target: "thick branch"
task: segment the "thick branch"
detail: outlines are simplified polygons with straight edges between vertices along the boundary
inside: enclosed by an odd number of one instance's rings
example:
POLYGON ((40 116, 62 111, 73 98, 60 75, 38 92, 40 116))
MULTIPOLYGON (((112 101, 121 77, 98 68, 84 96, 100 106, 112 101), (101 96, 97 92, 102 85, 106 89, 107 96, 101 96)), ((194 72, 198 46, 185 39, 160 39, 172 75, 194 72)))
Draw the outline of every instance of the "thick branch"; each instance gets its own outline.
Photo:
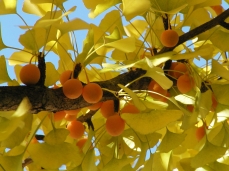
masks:
MULTIPOLYGON (((40 111, 50 111, 54 112, 64 110, 68 110, 82 108, 92 104, 85 102, 82 96, 74 100, 69 99, 65 97, 62 91, 62 88, 56 89, 52 89, 41 86, 6 86, 4 87, 0 87, 0 110, 5 111, 16 110, 18 106, 24 97, 28 97, 32 105, 32 113, 37 113, 40 111)), ((115 78, 105 81, 97 82, 102 87, 110 90, 117 91, 121 89, 116 84, 123 84, 123 86, 146 73, 144 70, 138 69, 138 70, 125 73, 120 75, 115 78)), ((148 84, 150 80, 149 78, 144 78, 139 81, 131 85, 130 88, 135 89, 146 89, 148 84)), ((117 99, 117 97, 108 91, 103 91, 103 97, 101 101, 104 101, 112 99, 117 99)))

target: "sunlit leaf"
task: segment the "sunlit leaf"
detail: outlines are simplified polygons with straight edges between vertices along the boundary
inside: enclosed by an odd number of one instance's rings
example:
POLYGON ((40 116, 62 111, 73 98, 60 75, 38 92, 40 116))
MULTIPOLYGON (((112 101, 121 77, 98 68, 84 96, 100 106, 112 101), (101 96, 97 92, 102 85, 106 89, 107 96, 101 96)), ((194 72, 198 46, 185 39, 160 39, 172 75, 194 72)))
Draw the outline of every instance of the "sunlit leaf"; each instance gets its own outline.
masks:
POLYGON ((51 3, 52 5, 52 3, 58 6, 59 7, 61 7, 63 3, 67 1, 68 0, 31 0, 31 2, 35 4, 46 3, 51 3))
POLYGON ((11 80, 8 74, 6 64, 5 57, 4 56, 0 56, 0 67, 1 65, 0 70, 0 84, 6 82, 10 82, 11 80))
POLYGON ((93 170, 97 171, 98 170, 95 164, 95 154, 94 150, 89 150, 86 154, 86 155, 82 163, 82 171, 86 171, 93 170))
POLYGON ((124 86, 119 84, 118 86, 122 88, 123 90, 129 94, 133 101, 133 102, 140 111, 144 111, 146 108, 146 107, 143 102, 139 99, 135 93, 128 88, 124 86))
POLYGON ((17 2, 17 0, 1 0, 0 3, 0 15, 13 14, 17 13, 16 12, 17 2))
POLYGON ((146 29, 148 25, 146 21, 142 20, 133 20, 135 21, 131 22, 132 23, 124 27, 129 37, 134 36, 135 38, 139 38, 141 35, 146 29), (137 27, 137 31, 136 29, 137 27))
POLYGON ((122 0, 123 4, 123 14, 127 20, 130 20, 135 17, 139 15, 140 15, 144 14, 148 9, 149 11, 149 9, 151 5, 150 0, 142 0, 141 2, 137 0, 122 0))
POLYGON ((227 148, 219 146, 216 146, 207 141, 206 142, 204 146, 196 156, 195 155, 191 161, 191 166, 195 168, 203 166, 206 164, 213 162, 218 158, 222 157, 225 153, 227 149, 227 148))
POLYGON ((229 36, 228 33, 220 29, 217 29, 214 33, 210 38, 210 39, 213 44, 214 45, 218 48, 223 51, 227 51, 229 50, 228 46, 225 45, 227 45, 229 36))
POLYGON ((89 29, 89 24, 82 20, 78 18, 74 19, 68 22, 64 22, 57 24, 55 24, 55 28, 56 27, 61 31, 62 35, 71 31, 80 30, 89 29))
POLYGON ((135 46, 135 39, 132 37, 128 37, 130 38, 126 38, 115 41, 110 43, 106 43, 104 46, 116 48, 117 49, 127 53, 129 52, 133 52, 134 51, 136 47, 135 46))
POLYGON ((21 171, 22 169, 22 159, 23 155, 12 156, 8 156, 0 155, 0 170, 3 171, 13 170, 16 171, 21 171))
POLYGON ((34 162, 47 169, 58 169, 60 166, 69 162, 72 161, 78 165, 81 163, 81 159, 82 159, 78 151, 76 146, 73 145, 65 142, 62 143, 54 145, 50 145, 46 143, 39 144, 41 143, 32 144, 28 147, 28 151, 32 158, 34 162))
POLYGON ((46 73, 45 86, 47 86, 47 87, 55 84, 59 79, 59 74, 55 68, 55 67, 51 62, 47 62, 46 65, 46 73))
POLYGON ((220 76, 227 80, 229 80, 229 71, 216 61, 217 60, 212 59, 212 67, 211 74, 217 74, 215 75, 220 76))
POLYGON ((149 147, 147 142, 143 143, 141 145, 141 150, 140 155, 136 164, 134 167, 136 169, 143 165, 145 162, 145 157, 146 151, 147 151, 149 147))
POLYGON ((215 170, 224 171, 228 171, 229 169, 229 165, 223 163, 217 162, 213 162, 215 163, 210 164, 211 168, 213 168, 215 170))
POLYGON ((21 128, 19 128, 17 127, 8 138, 1 142, 1 145, 8 148, 12 148, 16 146, 20 145, 20 144, 25 138, 28 134, 30 130, 31 129, 33 116, 30 114, 26 114, 25 118, 23 120, 24 124, 25 123, 23 127, 21 128))
POLYGON ((50 5, 44 4, 46 5, 35 4, 30 1, 32 0, 24 0, 22 9, 23 11, 24 12, 29 14, 33 14, 39 16, 44 16, 46 12, 50 10, 50 7, 51 3, 50 5))
POLYGON ((46 28, 56 23, 57 22, 58 22, 64 17, 75 11, 76 7, 75 5, 74 7, 73 7, 69 10, 60 16, 58 16, 53 19, 49 19, 45 18, 38 20, 34 26, 34 28, 46 28))
POLYGON ((128 159, 129 158, 119 159, 114 158, 100 171, 105 171, 116 170, 120 170, 126 165, 132 162, 134 160, 130 158, 128 159))
MULTIPOLYGON (((0 23, 0 51, 5 48, 7 47, 4 43, 2 39, 1 25, 0 23)), ((2 0, 2 2, 3 2, 3 1, 2 0)), ((1 3, 1 2, 0 1, 0 3, 1 3)))
POLYGON ((120 12, 117 10, 113 10, 109 12, 108 12, 101 21, 99 25, 99 28, 105 32, 103 33, 109 32, 111 34, 115 29, 119 29, 118 30, 120 34, 120 35, 124 35, 125 33, 123 27, 121 16, 120 12))
POLYGON ((136 115, 130 114, 125 114, 121 115, 121 116, 131 128, 140 133, 145 135, 146 134, 152 133, 164 127, 170 123, 175 121, 181 118, 182 116, 182 112, 178 110, 154 110, 156 111, 152 111, 149 113, 141 113, 136 115), (140 127, 138 126, 141 125, 140 127))
POLYGON ((167 89, 171 88, 171 87, 173 84, 173 82, 165 76, 163 69, 158 67, 151 67, 153 68, 149 68, 146 73, 145 75, 146 77, 150 77, 158 83, 163 89, 167 89))
POLYGON ((224 104, 225 105, 229 105, 229 102, 227 96, 228 98, 229 92, 229 86, 228 84, 222 85, 213 84, 212 87, 213 91, 218 103, 224 104))
POLYGON ((155 153, 153 157, 153 162, 152 166, 153 164, 152 168, 154 168, 151 170, 157 170, 157 169, 161 171, 167 171, 169 169, 169 165, 171 152, 167 153, 155 153))
MULTIPOLYGON (((94 10, 90 12, 89 16, 90 18, 94 18, 109 8, 121 2, 121 0, 113 0, 105 1, 97 0, 98 3, 97 4, 95 8, 92 9, 94 10)), ((84 0, 84 2, 88 1, 89 0, 84 0)), ((92 2, 90 1, 89 1, 90 3, 92 2)))
POLYGON ((175 148, 183 142, 186 136, 186 134, 179 134, 171 132, 167 129, 166 135, 163 138, 158 149, 160 152, 164 152, 166 153, 175 148))
POLYGON ((182 94, 175 96, 175 99, 180 102, 184 104, 194 104, 195 102, 195 98, 191 96, 185 94, 182 94))
POLYGON ((44 140, 47 144, 52 145, 56 145, 60 144, 64 142, 66 138, 69 133, 70 132, 66 129, 62 128, 58 129, 55 129, 51 131, 45 136, 44 140))
POLYGON ((150 0, 153 8, 161 12, 164 12, 169 14, 170 13, 176 13, 180 11, 182 9, 187 6, 187 4, 186 0, 178 0, 180 1, 174 0, 165 0, 161 1, 155 0, 150 0))
POLYGON ((0 131, 1 135, 0 137, 0 141, 2 141, 6 139, 18 128, 23 129, 24 125, 25 127, 25 123, 24 118, 28 115, 26 115, 29 110, 31 109, 31 105, 28 99, 29 98, 24 98, 15 112, 9 112, 9 113, 6 119, 3 112, 2 118, 0 113, 0 131))

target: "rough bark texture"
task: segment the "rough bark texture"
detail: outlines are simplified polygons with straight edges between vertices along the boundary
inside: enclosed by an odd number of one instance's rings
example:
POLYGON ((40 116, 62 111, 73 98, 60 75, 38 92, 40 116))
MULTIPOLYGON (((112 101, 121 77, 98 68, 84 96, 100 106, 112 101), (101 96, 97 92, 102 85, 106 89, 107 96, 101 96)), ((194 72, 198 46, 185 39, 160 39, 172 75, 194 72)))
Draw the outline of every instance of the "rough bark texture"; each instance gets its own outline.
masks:
MULTIPOLYGON (((50 111, 54 112, 64 110, 68 110, 82 108, 92 104, 85 102, 81 95, 78 99, 71 100, 65 97, 62 91, 62 88, 54 89, 47 88, 43 86, 8 86, 0 87, 0 111, 16 110, 18 106, 24 97, 28 97, 31 103, 32 107, 32 113, 37 113, 40 111, 50 111)), ((111 90, 116 91, 120 90, 117 84, 122 84, 124 85, 141 76, 146 72, 140 69, 136 69, 138 70, 132 71, 132 70, 126 73, 120 75, 115 78, 105 81, 97 82, 102 87, 111 90)), ((147 85, 149 84, 150 78, 143 78, 138 81, 132 84, 129 88, 136 89, 147 89, 147 85)), ((118 99, 115 95, 107 91, 103 91, 103 97, 101 101, 104 101, 112 99, 118 99)))

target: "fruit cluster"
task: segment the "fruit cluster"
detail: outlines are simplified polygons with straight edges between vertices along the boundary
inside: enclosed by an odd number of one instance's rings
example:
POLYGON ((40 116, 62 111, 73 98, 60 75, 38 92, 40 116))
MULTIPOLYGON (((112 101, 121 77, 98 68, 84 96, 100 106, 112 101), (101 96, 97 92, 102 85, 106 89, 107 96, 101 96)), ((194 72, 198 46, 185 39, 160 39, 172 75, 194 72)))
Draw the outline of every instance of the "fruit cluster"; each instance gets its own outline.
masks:
POLYGON ((67 70, 60 75, 60 81, 63 86, 63 92, 66 97, 70 99, 77 99, 81 94, 86 102, 94 104, 99 102, 101 99, 103 95, 103 92, 101 87, 96 83, 88 83, 87 85, 83 86, 79 79, 71 78, 72 72, 73 71, 67 70))
POLYGON ((173 62, 170 68, 171 71, 169 73, 170 77, 171 75, 172 77, 177 79, 177 86, 178 90, 182 93, 188 93, 194 86, 194 82, 193 78, 189 75, 187 66, 183 63, 179 62, 173 62))

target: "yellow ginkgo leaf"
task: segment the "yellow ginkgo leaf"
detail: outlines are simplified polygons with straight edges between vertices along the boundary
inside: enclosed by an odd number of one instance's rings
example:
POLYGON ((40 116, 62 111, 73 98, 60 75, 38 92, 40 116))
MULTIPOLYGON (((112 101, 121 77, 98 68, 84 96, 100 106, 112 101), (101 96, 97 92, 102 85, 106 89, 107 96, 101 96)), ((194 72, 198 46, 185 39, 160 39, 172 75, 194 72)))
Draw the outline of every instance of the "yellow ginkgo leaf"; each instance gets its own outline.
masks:
POLYGON ((55 24, 55 27, 59 29, 61 31, 62 35, 71 31, 80 30, 89 29, 89 27, 90 25, 84 21, 78 18, 76 18, 72 20, 67 22, 63 22, 58 24, 55 24))
POLYGON ((211 74, 217 74, 215 75, 220 76, 227 80, 229 80, 229 71, 216 61, 217 60, 212 59, 212 67, 211 74))
POLYGON ((66 164, 71 161, 75 163, 77 167, 81 162, 82 158, 76 146, 72 144, 64 142, 59 144, 54 145, 50 145, 46 143, 39 144, 41 143, 32 144, 28 147, 28 151, 33 161, 43 167, 47 169, 58 169, 61 165, 66 164))
POLYGON ((104 46, 116 48, 117 49, 127 53, 132 52, 136 49, 135 42, 135 38, 131 37, 129 37, 127 38, 122 39, 109 43, 105 44, 104 46))
POLYGON ((0 67, 1 65, 0 70, 0 84, 6 82, 10 82, 11 80, 8 74, 6 64, 5 57, 4 56, 0 56, 0 67))
MULTIPOLYGON (((4 43, 2 39, 1 27, 1 23, 0 25, 0 50, 1 50, 7 47, 4 43)), ((0 3, 1 3, 1 2, 0 1, 0 3)))
POLYGON ((13 14, 17 13, 16 12, 17 0, 1 0, 0 3, 0 15, 13 14))
POLYGON ((47 62, 46 65, 46 73, 45 86, 47 86, 47 87, 55 84, 59 79, 59 74, 55 68, 55 67, 51 62, 47 62))
POLYGON ((34 26, 34 28, 46 28, 59 21, 63 19, 62 18, 68 15, 76 10, 76 6, 74 6, 66 12, 60 16, 58 17, 53 18, 55 19, 46 19, 46 18, 38 20, 34 26))
POLYGON ((149 11, 149 9, 151 5, 150 0, 140 0, 142 1, 134 0, 122 0, 123 2, 123 14, 128 21, 137 16, 140 15, 144 14, 148 9, 149 11))
POLYGON ((121 116, 132 129, 140 133, 145 135, 146 134, 152 133, 164 127, 170 123, 175 121, 181 118, 183 114, 184 113, 179 110, 154 110, 148 113, 141 113, 136 115, 130 114, 124 114, 121 116))

